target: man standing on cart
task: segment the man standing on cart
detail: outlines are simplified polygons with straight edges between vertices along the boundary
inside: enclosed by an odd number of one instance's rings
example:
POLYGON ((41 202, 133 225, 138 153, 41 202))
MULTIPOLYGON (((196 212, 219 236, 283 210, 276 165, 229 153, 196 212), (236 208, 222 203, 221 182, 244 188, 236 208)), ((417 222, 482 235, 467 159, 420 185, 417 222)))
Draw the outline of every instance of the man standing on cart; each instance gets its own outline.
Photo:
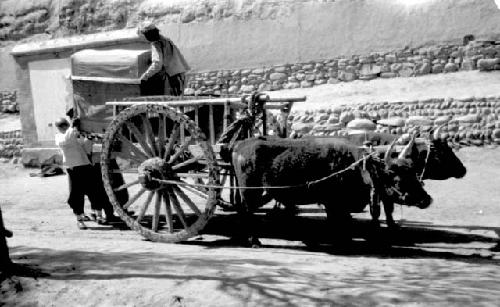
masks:
POLYGON ((144 86, 148 87, 147 92, 153 95, 161 95, 165 94, 169 95, 178 96, 182 95, 184 91, 186 80, 186 73, 190 68, 187 62, 175 44, 169 39, 160 34, 159 30, 152 22, 146 22, 138 28, 138 32, 144 36, 151 44, 152 54, 151 56, 152 62, 148 69, 144 72, 140 78, 144 82, 144 86))

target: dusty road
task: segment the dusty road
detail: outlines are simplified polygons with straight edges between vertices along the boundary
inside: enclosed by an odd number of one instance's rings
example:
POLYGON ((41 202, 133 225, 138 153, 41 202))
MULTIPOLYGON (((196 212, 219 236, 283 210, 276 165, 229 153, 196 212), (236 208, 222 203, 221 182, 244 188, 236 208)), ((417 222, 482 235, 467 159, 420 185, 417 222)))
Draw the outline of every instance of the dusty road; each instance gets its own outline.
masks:
MULTIPOLYGON (((428 181, 426 187, 436 202, 427 210, 412 209, 396 210, 395 215, 405 227, 400 233, 391 235, 382 231, 379 240, 386 243, 368 243, 364 239, 372 235, 363 222, 366 214, 359 215, 359 229, 352 247, 346 250, 326 245, 310 250, 300 240, 305 236, 315 237, 314 229, 291 223, 268 229, 261 249, 248 249, 230 245, 219 230, 235 226, 215 219, 211 233, 185 244, 161 244, 143 241, 134 231, 89 223, 91 229, 84 231, 77 230, 73 217, 65 202, 67 190, 66 177, 38 178, 28 177, 29 170, 7 164, 0 165, 0 200, 6 223, 16 234, 9 242, 13 261, 51 275, 39 278, 19 277, 22 288, 15 289, 11 284, 3 284, 0 301, 7 305, 42 306, 321 306, 389 306, 394 305, 417 306, 500 306, 500 252, 496 250, 500 228, 500 149, 467 148, 458 152, 469 172, 462 180, 428 181)), ((323 221, 313 221, 313 225, 320 225, 323 221)))

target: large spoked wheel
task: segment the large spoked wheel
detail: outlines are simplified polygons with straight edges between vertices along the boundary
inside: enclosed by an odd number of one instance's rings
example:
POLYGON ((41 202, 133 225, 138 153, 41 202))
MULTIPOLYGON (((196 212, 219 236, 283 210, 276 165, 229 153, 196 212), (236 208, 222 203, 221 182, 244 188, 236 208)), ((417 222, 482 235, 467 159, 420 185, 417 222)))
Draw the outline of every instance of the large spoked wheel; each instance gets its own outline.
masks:
POLYGON ((105 135, 101 157, 101 166, 104 185, 108 196, 116 212, 129 227, 137 231, 148 240, 162 242, 177 242, 186 240, 196 235, 205 225, 214 212, 221 191, 212 187, 205 188, 204 198, 197 195, 193 189, 182 183, 193 182, 193 178, 202 178, 206 184, 217 185, 219 176, 212 147, 196 124, 184 115, 169 107, 160 105, 135 105, 121 112, 111 123, 105 135))

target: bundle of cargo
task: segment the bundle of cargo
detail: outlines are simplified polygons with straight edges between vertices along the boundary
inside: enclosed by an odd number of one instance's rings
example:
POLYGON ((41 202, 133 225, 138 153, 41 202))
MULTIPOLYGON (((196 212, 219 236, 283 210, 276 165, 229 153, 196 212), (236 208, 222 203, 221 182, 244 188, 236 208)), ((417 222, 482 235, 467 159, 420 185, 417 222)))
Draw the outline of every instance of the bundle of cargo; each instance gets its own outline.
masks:
POLYGON ((148 67, 151 62, 151 51, 142 49, 134 50, 117 49, 101 50, 86 49, 75 53, 71 57, 71 75, 74 97, 74 115, 80 118, 82 131, 99 131, 104 132, 112 117, 112 108, 105 108, 105 102, 120 100, 126 97, 132 97, 142 95, 144 91, 141 87, 140 77, 148 67))

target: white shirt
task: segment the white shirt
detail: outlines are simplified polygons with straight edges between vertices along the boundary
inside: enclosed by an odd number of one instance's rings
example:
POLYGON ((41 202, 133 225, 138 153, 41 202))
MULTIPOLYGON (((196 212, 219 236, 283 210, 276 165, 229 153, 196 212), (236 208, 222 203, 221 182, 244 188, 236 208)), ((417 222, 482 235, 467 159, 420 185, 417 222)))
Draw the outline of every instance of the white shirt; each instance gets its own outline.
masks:
POLYGON ((63 155, 63 162, 64 166, 70 168, 78 166, 90 164, 87 154, 84 148, 83 141, 79 139, 79 133, 75 128, 71 127, 66 130, 66 133, 57 133, 55 137, 55 141, 56 145, 60 147, 62 151, 63 155))

